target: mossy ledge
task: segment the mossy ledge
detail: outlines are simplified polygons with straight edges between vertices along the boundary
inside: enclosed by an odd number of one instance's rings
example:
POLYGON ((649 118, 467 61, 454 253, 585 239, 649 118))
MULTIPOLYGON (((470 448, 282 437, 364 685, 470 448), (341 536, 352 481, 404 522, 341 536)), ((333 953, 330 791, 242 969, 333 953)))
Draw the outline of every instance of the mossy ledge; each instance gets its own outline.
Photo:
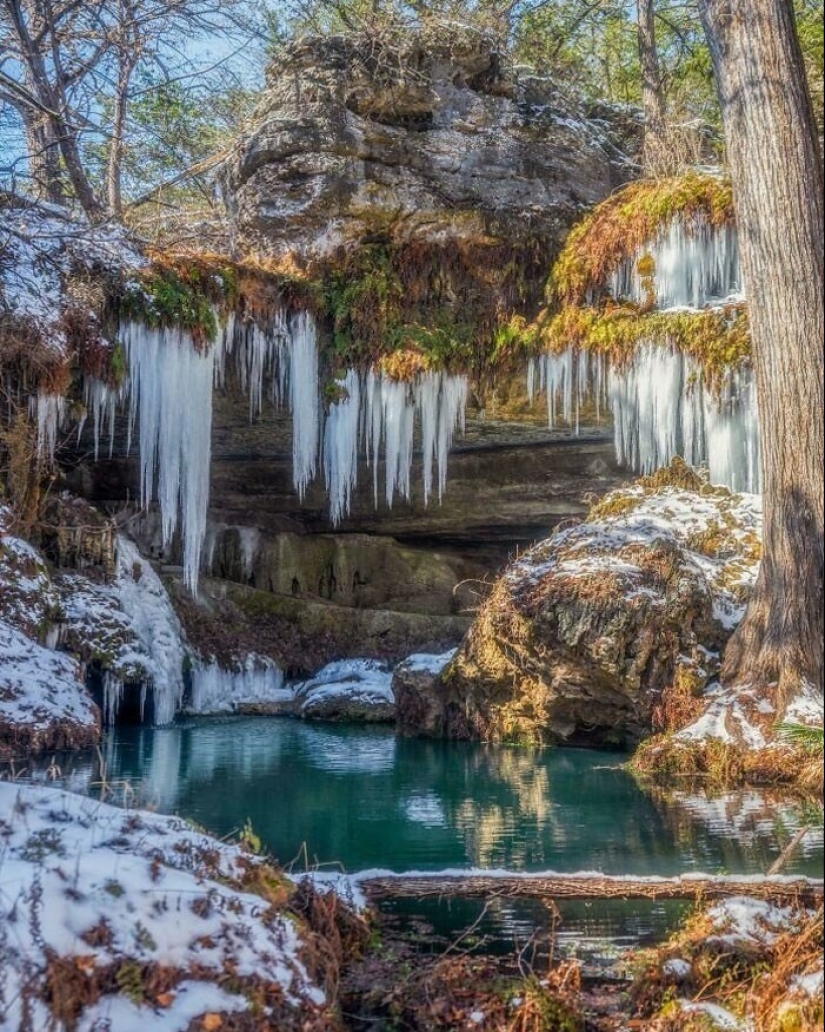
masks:
POLYGON ((632 258, 675 218, 682 218, 688 228, 692 219, 701 218, 713 227, 732 223, 734 218, 733 197, 729 179, 692 172, 682 176, 638 181, 625 186, 595 208, 573 228, 555 265, 548 286, 548 299, 561 306, 590 304, 603 290, 609 277, 624 261, 632 258))

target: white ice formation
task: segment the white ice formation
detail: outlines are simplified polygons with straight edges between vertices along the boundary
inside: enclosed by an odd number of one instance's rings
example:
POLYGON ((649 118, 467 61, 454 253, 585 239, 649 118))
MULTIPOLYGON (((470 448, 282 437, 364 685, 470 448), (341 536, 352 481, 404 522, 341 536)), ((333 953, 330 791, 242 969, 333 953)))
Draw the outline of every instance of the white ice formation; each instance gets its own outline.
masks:
MULTIPOLYGON (((707 385, 700 364, 664 339, 641 342, 630 362, 609 368, 605 356, 568 349, 559 354, 546 354, 531 361, 528 371, 528 394, 531 400, 540 392, 546 395, 550 428, 561 420, 578 434, 582 404, 587 399, 594 401, 597 418, 605 408, 612 413, 618 461, 645 475, 669 463, 677 454, 693 465, 707 465, 710 481, 741 492, 760 492, 759 428, 754 379, 749 366, 727 372, 720 390, 707 385)), ((639 258, 650 254, 654 263, 654 292, 658 307, 700 309, 730 298, 741 300, 736 234, 733 226, 713 227, 698 219, 688 225, 675 219, 652 244, 624 263, 612 278, 611 287, 614 296, 642 303, 647 299, 647 290, 638 271, 639 258)))
POLYGON ((643 304, 648 300, 646 277, 639 273, 640 259, 649 257, 653 260, 654 300, 659 309, 682 308, 700 309, 741 293, 737 235, 735 227, 729 224, 714 226, 701 216, 686 220, 679 218, 672 220, 655 239, 622 264, 610 278, 610 290, 613 297, 643 304))
POLYGON ((292 700, 293 693, 291 689, 285 689, 283 673, 271 660, 249 654, 240 669, 223 669, 217 662, 197 660, 193 665, 191 672, 191 695, 188 710, 196 714, 211 714, 231 712, 244 705, 255 705, 292 700))

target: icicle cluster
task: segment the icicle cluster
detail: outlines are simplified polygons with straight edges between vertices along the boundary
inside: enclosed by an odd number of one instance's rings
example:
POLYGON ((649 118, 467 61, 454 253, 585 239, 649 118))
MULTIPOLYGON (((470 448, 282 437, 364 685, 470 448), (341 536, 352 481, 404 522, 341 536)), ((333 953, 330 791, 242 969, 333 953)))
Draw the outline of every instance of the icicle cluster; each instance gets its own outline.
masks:
POLYGON ((694 360, 673 348, 650 343, 639 346, 631 364, 622 370, 610 370, 609 395, 614 418, 616 448, 619 461, 640 472, 650 473, 669 463, 677 454, 693 465, 707 464, 711 482, 727 486, 735 491, 759 493, 759 456, 758 423, 753 375, 748 369, 729 373, 719 397, 704 386, 700 367, 694 360))
POLYGON ((86 377, 84 381, 84 400, 86 412, 78 424, 78 440, 79 442, 88 417, 88 412, 92 413, 94 452, 95 461, 99 459, 100 441, 104 427, 108 429, 109 437, 108 458, 113 456, 117 410, 125 394, 124 387, 115 388, 94 377, 86 377))
POLYGON ((389 508, 398 494, 409 501, 416 425, 420 423, 424 501, 427 505, 433 492, 434 475, 437 470, 437 491, 440 500, 446 487, 448 454, 456 428, 463 428, 468 386, 465 377, 432 372, 421 374, 412 382, 398 381, 372 371, 362 378, 351 370, 338 384, 344 397, 330 406, 324 430, 324 471, 330 502, 330 517, 335 525, 347 515, 357 478, 359 455, 362 449, 372 470, 375 504, 378 505, 380 493, 379 472, 382 456, 384 461, 384 500, 389 508))
POLYGON ((61 395, 40 393, 32 401, 31 407, 36 415, 38 431, 37 438, 38 453, 47 456, 51 463, 54 459, 58 431, 65 421, 66 413, 66 399, 61 395))
POLYGON ((121 325, 120 332, 128 360, 130 383, 130 428, 138 419, 142 506, 157 500, 160 507, 163 542, 169 544, 180 522, 183 551, 184 582, 192 591, 196 590, 201 548, 205 536, 211 454, 212 396, 214 356, 212 350, 198 350, 188 332, 174 328, 150 328, 141 323, 129 322, 121 325))
MULTIPOLYGON (((250 419, 259 414, 266 394, 275 406, 289 405, 293 424, 293 481, 300 499, 322 467, 328 491, 331 520, 337 524, 348 514, 362 453, 373 470, 375 501, 379 499, 379 467, 383 459, 385 474, 383 497, 389 507, 398 495, 409 500, 416 427, 420 425, 425 504, 436 489, 440 500, 446 487, 448 454, 456 427, 463 426, 467 378, 425 372, 412 383, 397 382, 381 374, 348 372, 339 383, 341 397, 323 413, 319 387, 319 354, 315 322, 311 314, 302 311, 289 320, 278 314, 268 329, 229 318, 212 349, 199 350, 188 332, 171 328, 152 328, 137 322, 125 322, 120 329, 130 372, 125 387, 116 390, 91 377, 85 383, 87 407, 93 417, 95 457, 99 454, 101 434, 108 427, 110 454, 113 447, 116 409, 122 397, 129 396, 129 443, 137 421, 142 505, 158 502, 164 546, 180 528, 184 557, 184 582, 195 592, 205 539, 211 453, 212 388, 225 385, 229 361, 233 361, 240 387, 248 395, 250 419)), ((44 396, 37 402, 45 449, 52 449, 60 416, 59 400, 44 396)))
POLYGON ((578 434, 580 427, 580 409, 586 398, 591 397, 595 400, 596 418, 600 420, 606 395, 607 375, 607 362, 604 355, 569 348, 559 354, 545 354, 529 361, 527 373, 527 387, 528 399, 532 404, 538 394, 546 394, 549 429, 555 429, 560 418, 578 434))
POLYGON ((610 287, 613 296, 643 304, 648 300, 647 285, 639 270, 639 260, 649 256, 653 261, 654 296, 657 307, 663 309, 678 307, 701 308, 738 293, 741 289, 736 228, 732 225, 712 226, 703 218, 698 217, 688 220, 674 219, 664 228, 653 242, 642 248, 630 259, 623 263, 611 278, 610 287))
POLYGON ((188 707, 191 713, 206 714, 229 712, 244 704, 259 704, 292 698, 292 692, 284 689, 284 677, 282 671, 271 661, 250 654, 241 670, 226 670, 214 662, 195 662, 191 672, 191 699, 188 707))

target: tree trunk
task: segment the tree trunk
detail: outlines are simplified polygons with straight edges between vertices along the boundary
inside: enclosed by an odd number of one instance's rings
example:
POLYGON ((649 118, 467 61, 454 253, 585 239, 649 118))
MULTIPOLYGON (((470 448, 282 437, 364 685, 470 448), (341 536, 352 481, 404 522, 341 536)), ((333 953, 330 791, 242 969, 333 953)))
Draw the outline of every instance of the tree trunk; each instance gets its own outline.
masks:
POLYGON ((661 74, 655 35, 654 0, 638 0, 637 11, 638 45, 642 84, 642 104, 644 123, 643 165, 646 173, 655 174, 670 170, 664 167, 668 161, 666 149, 666 117, 661 74))
POLYGON ((787 702, 805 680, 822 690, 823 668, 823 168, 791 0, 700 0, 700 11, 712 54, 722 110, 733 185, 743 278, 747 292, 760 420, 763 475, 764 526, 762 567, 746 616, 726 648, 722 675, 728 684, 776 685, 779 704, 787 702))
POLYGON ((63 202, 58 149, 49 117, 40 112, 24 109, 23 117, 26 139, 29 170, 35 196, 42 200, 58 204, 63 202))

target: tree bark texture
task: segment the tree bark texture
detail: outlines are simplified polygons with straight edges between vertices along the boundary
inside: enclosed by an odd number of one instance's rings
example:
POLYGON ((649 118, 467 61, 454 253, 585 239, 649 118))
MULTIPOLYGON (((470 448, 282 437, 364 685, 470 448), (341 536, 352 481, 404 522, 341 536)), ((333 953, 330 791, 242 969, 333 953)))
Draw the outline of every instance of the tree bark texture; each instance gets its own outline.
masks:
POLYGON ((805 680, 822 690, 823 668, 823 209, 823 168, 791 0, 700 0, 700 11, 711 50, 721 104, 733 186, 743 277, 748 303, 760 421, 764 515, 762 566, 745 618, 727 646, 722 677, 730 684, 775 685, 779 703, 786 702, 805 680))
POLYGON ((638 46, 642 85, 642 104, 644 124, 643 162, 646 173, 657 174, 663 162, 669 161, 666 151, 666 138, 667 124, 660 65, 656 43, 655 30, 654 0, 637 0, 637 15, 638 46))

